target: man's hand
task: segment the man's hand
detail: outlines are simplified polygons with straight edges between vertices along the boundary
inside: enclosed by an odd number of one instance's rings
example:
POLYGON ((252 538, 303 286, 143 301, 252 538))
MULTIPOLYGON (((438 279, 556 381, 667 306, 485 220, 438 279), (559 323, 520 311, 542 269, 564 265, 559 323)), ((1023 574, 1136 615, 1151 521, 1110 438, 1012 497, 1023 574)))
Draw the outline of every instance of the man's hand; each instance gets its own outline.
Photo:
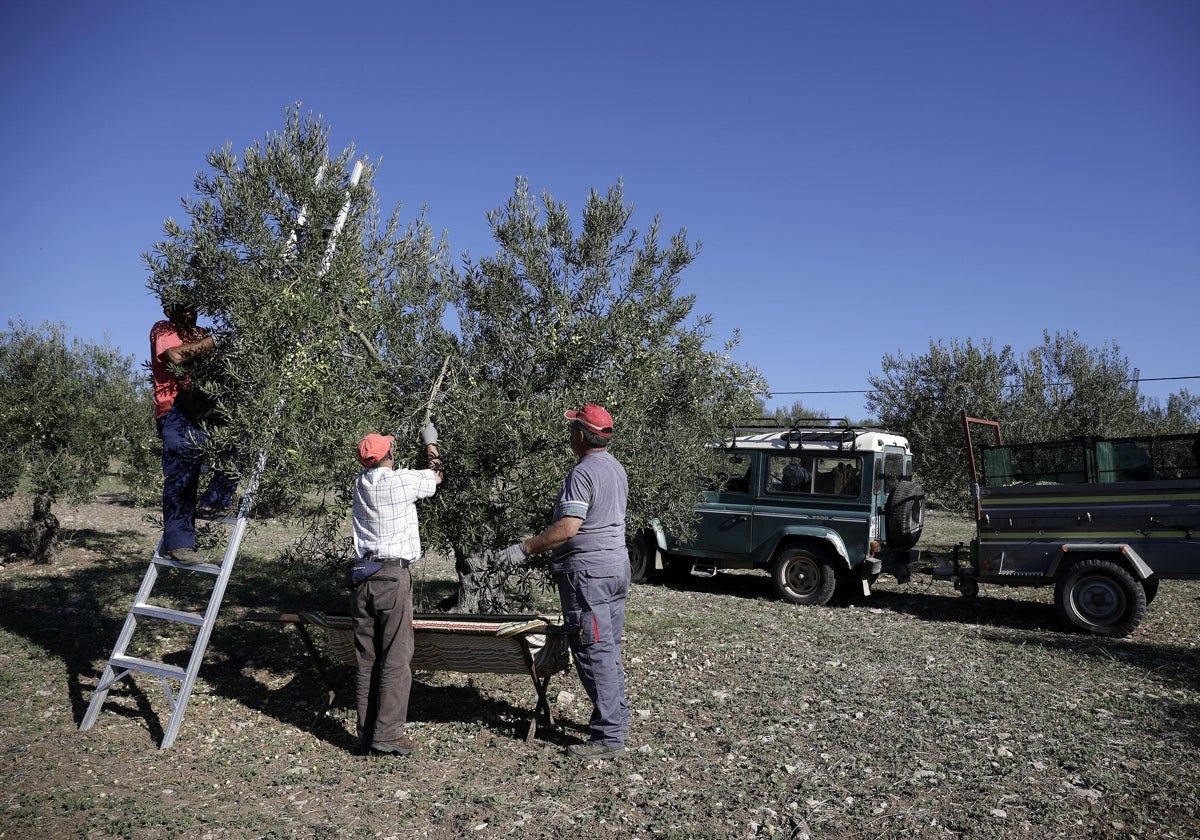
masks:
POLYGON ((492 558, 490 565, 494 568, 507 568, 523 564, 528 557, 523 542, 518 542, 496 553, 492 558))
POLYGON ((438 433, 435 426, 432 422, 427 422, 422 428, 420 432, 420 436, 422 443, 426 446, 438 444, 438 433))

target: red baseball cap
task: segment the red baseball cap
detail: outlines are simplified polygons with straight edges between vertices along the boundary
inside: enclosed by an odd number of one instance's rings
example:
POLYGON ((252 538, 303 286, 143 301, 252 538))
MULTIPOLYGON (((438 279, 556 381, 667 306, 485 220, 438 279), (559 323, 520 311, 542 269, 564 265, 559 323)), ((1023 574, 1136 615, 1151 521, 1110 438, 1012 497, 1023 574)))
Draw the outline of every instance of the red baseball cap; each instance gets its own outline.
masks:
POLYGON ((570 410, 566 411, 564 416, 568 419, 580 422, 584 427, 602 437, 608 438, 612 436, 613 430, 613 420, 610 414, 604 407, 594 404, 588 404, 578 411, 570 410))
POLYGON ((359 442, 357 450, 357 458, 362 465, 368 467, 375 466, 387 456, 391 450, 394 437, 374 433, 366 436, 359 442))

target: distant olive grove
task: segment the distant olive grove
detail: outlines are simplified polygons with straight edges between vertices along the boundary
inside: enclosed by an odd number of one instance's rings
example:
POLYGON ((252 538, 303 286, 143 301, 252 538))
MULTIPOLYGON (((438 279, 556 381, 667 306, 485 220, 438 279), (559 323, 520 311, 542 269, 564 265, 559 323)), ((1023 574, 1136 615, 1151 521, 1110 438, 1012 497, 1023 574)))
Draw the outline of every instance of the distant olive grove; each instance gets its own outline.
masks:
MULTIPOLYGON (((997 350, 990 341, 932 341, 926 354, 883 356, 880 375, 871 375, 867 403, 872 418, 861 423, 881 425, 907 436, 913 446, 916 471, 932 506, 958 512, 967 511, 968 493, 961 413, 1001 421, 1006 442, 1026 442, 1089 435, 1115 436, 1150 433, 1191 433, 1200 431, 1200 397, 1181 389, 1163 402, 1142 397, 1115 342, 1089 348, 1072 332, 1043 336, 1043 343, 1019 356, 1008 345, 997 350)), ((45 324, 35 327, 13 319, 0 336, 0 499, 27 494, 30 514, 17 531, 22 550, 36 562, 48 562, 59 540, 55 503, 79 503, 92 499, 103 476, 114 471, 142 502, 154 499, 160 479, 157 445, 144 366, 110 347, 71 340, 66 324, 45 324)), ((763 415, 781 423, 826 416, 821 410, 800 402, 768 414, 753 382, 747 381, 745 399, 763 415)), ((662 461, 642 469, 668 470, 671 465, 662 461)), ((549 456, 553 441, 543 441, 543 454, 549 456)))
POLYGON ((1183 390, 1170 395, 1165 403, 1144 397, 1115 341, 1089 348, 1075 332, 1046 333, 1041 344, 1018 356, 1010 345, 996 349, 991 341, 931 340, 928 353, 884 355, 880 373, 869 377, 868 409, 879 423, 907 435, 914 450, 914 466, 931 506, 964 513, 970 509, 962 414, 1000 422, 1005 444, 1089 436, 1118 436, 1155 433, 1192 433, 1200 431, 1200 397, 1183 390))

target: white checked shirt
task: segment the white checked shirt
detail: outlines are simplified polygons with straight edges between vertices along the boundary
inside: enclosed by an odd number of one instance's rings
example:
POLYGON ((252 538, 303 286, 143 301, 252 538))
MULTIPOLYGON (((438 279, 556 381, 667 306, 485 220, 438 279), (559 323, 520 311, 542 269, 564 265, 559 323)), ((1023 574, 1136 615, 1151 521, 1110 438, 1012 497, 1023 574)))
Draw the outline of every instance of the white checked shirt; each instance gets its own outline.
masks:
POLYGON ((422 555, 415 500, 433 496, 437 486, 435 473, 431 470, 390 469, 383 466, 361 472, 355 482, 353 503, 354 541, 357 556, 361 558, 370 553, 381 559, 399 559, 415 561, 422 555))

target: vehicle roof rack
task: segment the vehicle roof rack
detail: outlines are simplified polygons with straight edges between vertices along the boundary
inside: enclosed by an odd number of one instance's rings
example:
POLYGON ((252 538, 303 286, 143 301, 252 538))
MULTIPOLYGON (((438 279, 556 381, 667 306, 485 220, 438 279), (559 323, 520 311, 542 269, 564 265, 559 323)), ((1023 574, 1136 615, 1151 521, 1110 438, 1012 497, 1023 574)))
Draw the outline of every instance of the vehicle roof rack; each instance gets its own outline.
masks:
POLYGON ((774 418, 759 418, 734 425, 731 448, 736 448, 738 432, 743 431, 766 433, 778 432, 787 449, 794 443, 801 448, 805 442, 837 443, 839 449, 855 450, 858 435, 867 432, 889 432, 885 427, 860 425, 854 425, 846 418, 800 417, 782 423, 774 418))

